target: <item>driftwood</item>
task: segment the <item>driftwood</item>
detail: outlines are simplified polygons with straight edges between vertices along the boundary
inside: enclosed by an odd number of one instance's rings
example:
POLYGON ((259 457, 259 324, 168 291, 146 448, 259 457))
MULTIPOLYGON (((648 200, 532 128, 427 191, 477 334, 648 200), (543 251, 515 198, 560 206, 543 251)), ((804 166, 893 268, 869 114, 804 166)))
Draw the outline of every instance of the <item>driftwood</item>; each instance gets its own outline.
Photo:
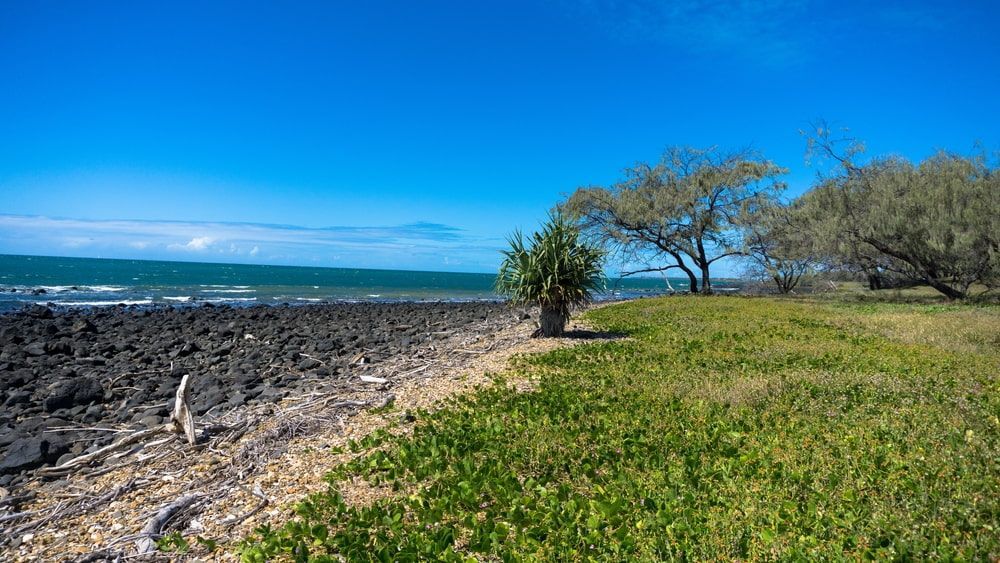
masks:
POLYGON ((163 431, 169 427, 163 426, 158 426, 139 431, 129 435, 115 442, 88 454, 82 455, 65 462, 61 465, 53 467, 45 467, 38 469, 36 473, 43 476, 60 475, 70 472, 80 467, 88 465, 92 462, 104 459, 113 453, 126 448, 163 431))
POLYGON ((171 424, 158 426, 138 431, 128 435, 115 442, 88 454, 81 455, 55 467, 44 467, 37 470, 37 474, 44 476, 62 475, 110 456, 135 444, 164 431, 172 431, 185 434, 189 444, 196 444, 196 438, 194 420, 188 404, 189 388, 187 374, 182 379, 177 391, 175 408, 171 417, 171 424))
POLYGON ((364 375, 361 375, 360 378, 361 381, 367 383, 372 383, 383 384, 388 382, 388 380, 384 378, 377 377, 364 375))
POLYGON ((183 377, 177 390, 175 404, 171 419, 175 433, 184 433, 189 444, 194 445, 197 440, 193 415, 188 404, 189 392, 188 382, 189 380, 189 374, 185 374, 183 377))
POLYGON ((159 537, 165 524, 178 512, 190 506, 200 499, 203 495, 199 493, 184 496, 160 508, 157 512, 146 524, 140 533, 140 537, 136 542, 136 549, 139 554, 145 554, 152 553, 156 551, 155 539, 159 537))

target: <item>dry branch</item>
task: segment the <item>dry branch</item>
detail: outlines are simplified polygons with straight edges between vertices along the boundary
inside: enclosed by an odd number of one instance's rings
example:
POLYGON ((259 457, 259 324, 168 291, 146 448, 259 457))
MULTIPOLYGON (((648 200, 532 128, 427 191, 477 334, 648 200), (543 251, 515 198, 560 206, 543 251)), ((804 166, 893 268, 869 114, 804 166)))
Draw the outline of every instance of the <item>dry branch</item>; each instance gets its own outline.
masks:
POLYGON ((140 538, 136 542, 136 549, 139 554, 145 554, 152 553, 156 550, 155 539, 160 536, 163 528, 170 519, 178 512, 190 506, 203 497, 202 493, 194 493, 182 497, 164 506, 157 511, 156 515, 148 521, 140 534, 140 538))
POLYGON ((129 435, 109 445, 90 453, 72 459, 58 466, 39 468, 36 473, 43 476, 50 476, 66 474, 80 467, 88 465, 92 462, 103 459, 114 453, 167 429, 167 426, 159 426, 139 431, 129 435))

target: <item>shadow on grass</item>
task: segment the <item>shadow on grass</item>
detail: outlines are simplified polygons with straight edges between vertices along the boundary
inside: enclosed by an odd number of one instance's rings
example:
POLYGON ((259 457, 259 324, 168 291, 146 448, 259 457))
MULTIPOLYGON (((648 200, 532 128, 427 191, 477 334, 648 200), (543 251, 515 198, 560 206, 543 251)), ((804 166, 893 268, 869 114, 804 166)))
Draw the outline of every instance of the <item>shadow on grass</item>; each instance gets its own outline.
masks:
POLYGON ((562 338, 577 340, 617 340, 627 338, 626 334, 614 332, 589 330, 585 329, 572 329, 564 332, 562 338))

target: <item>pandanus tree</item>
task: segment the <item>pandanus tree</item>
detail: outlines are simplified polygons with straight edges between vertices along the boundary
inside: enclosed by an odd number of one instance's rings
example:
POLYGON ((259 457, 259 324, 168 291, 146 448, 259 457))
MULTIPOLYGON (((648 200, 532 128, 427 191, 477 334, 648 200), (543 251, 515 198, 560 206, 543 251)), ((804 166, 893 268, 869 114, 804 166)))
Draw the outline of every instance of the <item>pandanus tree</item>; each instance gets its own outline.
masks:
POLYGON ((495 285, 496 293, 509 297, 514 304, 540 306, 540 335, 548 337, 557 337, 562 335, 572 307, 589 302, 595 293, 604 287, 603 263, 604 251, 581 240, 579 229, 561 214, 552 214, 539 232, 534 233, 526 240, 519 230, 508 238, 510 249, 503 251, 504 256, 495 285))

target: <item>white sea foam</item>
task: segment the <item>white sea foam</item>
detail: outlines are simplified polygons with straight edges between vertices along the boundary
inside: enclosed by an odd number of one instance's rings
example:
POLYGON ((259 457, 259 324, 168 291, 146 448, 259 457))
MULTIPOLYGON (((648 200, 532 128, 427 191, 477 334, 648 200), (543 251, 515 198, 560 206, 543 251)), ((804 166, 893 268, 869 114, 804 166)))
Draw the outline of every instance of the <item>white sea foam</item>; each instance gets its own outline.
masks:
POLYGON ((53 293, 59 293, 71 291, 73 290, 73 286, 39 286, 40 289, 44 289, 46 292, 53 293))
POLYGON ((201 293, 216 293, 214 294, 225 293, 227 294, 232 293, 238 294, 245 293, 253 293, 257 290, 251 289, 203 289, 201 293))
POLYGON ((367 297, 372 298, 378 298, 382 296, 379 294, 368 294, 367 297))
POLYGON ((142 300, 98 301, 56 301, 52 304, 67 306, 103 306, 126 305, 150 305, 154 302, 150 299, 146 299, 142 300))
POLYGON ((209 303, 221 303, 244 302, 250 302, 258 300, 256 297, 250 297, 248 298, 217 298, 199 300, 202 302, 209 303))
MULTIPOLYGON (((91 286, 82 285, 80 286, 68 286, 64 285, 48 286, 43 285, 38 287, 49 293, 62 293, 78 291, 81 292, 92 292, 96 293, 111 292, 117 292, 127 290, 123 287, 101 285, 91 286)), ((28 286, 23 289, 33 289, 28 286)))
POLYGON ((297 301, 315 302, 319 302, 323 300, 322 299, 316 298, 296 298, 297 301))
POLYGON ((163 299, 171 301, 182 302, 186 302, 191 300, 193 298, 190 296, 164 296, 163 299))

